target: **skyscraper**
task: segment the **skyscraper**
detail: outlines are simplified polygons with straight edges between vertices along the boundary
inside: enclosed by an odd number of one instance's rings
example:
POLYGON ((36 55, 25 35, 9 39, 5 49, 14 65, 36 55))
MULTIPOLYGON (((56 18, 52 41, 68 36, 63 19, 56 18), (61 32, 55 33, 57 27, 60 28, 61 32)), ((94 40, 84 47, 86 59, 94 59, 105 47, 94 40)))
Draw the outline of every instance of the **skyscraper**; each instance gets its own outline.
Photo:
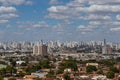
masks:
POLYGON ((104 39, 104 43, 102 44, 104 44, 102 48, 102 54, 107 54, 107 50, 106 39, 104 39))
POLYGON ((43 43, 41 40, 41 45, 39 42, 38 44, 33 46, 33 54, 35 55, 39 55, 43 56, 47 55, 48 51, 47 53, 47 46, 44 44, 43 43))

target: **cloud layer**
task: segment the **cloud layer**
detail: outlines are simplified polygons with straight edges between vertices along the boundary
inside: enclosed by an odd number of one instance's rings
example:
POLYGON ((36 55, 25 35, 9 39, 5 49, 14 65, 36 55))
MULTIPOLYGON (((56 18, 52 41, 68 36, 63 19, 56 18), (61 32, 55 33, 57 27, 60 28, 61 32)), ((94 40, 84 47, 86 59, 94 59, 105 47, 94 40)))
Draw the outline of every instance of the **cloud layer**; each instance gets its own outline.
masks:
POLYGON ((1 28, 2 30, 4 25, 5 29, 6 27, 5 32, 6 35, 10 33, 13 36, 17 38, 24 39, 43 39, 41 38, 48 40, 56 39, 65 40, 79 40, 83 39, 87 40, 87 39, 91 40, 96 39, 102 39, 106 37, 112 39, 113 39, 117 38, 120 33, 120 0, 0 0, 0 5, 1 3, 0 10, 0 25, 2 26, 1 28))
POLYGON ((52 19, 63 20, 67 19, 72 20, 74 19, 79 20, 76 22, 78 23, 78 21, 84 21, 83 23, 87 23, 83 25, 79 24, 78 28, 82 30, 84 30, 95 29, 96 31, 96 28, 105 27, 105 28, 108 27, 108 31, 115 30, 113 31, 117 31, 119 30, 120 22, 119 23, 120 17, 120 0, 73 0, 69 2, 64 5, 62 5, 52 6, 47 9, 49 13, 47 16, 47 17, 52 19), (117 30, 112 29, 115 27, 118 27, 114 29, 119 29, 117 30), (88 27, 90 26, 94 27, 94 28, 88 27), (84 29, 83 28, 84 25, 84 29))

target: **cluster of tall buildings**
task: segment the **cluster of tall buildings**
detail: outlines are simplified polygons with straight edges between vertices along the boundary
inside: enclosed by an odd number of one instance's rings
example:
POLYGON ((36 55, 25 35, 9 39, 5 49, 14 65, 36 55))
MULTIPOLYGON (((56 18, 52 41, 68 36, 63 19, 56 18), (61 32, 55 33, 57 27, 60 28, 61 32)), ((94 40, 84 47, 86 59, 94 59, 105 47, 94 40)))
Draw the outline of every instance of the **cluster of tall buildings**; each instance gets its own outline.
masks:
POLYGON ((25 52, 23 53, 28 52, 33 53, 33 55, 47 55, 47 53, 54 51, 58 50, 57 51, 68 49, 66 50, 72 50, 70 49, 81 51, 86 50, 84 51, 88 50, 89 52, 93 52, 97 51, 103 54, 109 54, 114 53, 112 52, 116 50, 116 51, 120 50, 120 44, 114 44, 110 42, 106 42, 106 40, 103 41, 94 41, 84 42, 80 41, 82 42, 73 41, 67 42, 69 41, 64 42, 56 41, 52 41, 44 43, 42 42, 44 41, 39 42, 39 41, 35 43, 33 42, 0 42, 0 53, 7 52, 14 52, 18 51, 21 52, 25 52), (89 51, 90 50, 92 51, 89 51))
POLYGON ((30 52, 33 46, 33 43, 29 42, 0 42, 0 52, 3 51, 9 51, 7 50, 12 51, 19 51, 17 50, 22 51, 29 51, 30 49, 30 52))
POLYGON ((48 45, 43 44, 42 40, 41 43, 38 43, 33 46, 33 55, 37 55, 46 56, 48 52, 46 51, 48 51, 47 46, 48 45))

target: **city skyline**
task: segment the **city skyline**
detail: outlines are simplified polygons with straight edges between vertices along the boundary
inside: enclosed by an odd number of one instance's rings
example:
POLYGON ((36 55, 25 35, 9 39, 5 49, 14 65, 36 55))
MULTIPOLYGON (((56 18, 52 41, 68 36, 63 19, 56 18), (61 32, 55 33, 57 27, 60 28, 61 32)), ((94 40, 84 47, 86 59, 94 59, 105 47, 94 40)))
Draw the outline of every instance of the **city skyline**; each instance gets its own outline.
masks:
POLYGON ((40 40, 49 41, 55 40, 66 41, 95 41, 100 40, 101 42, 104 38, 108 40, 108 41, 120 43, 119 33, 120 35, 120 8, 119 10, 120 4, 120 0, 114 0, 116 1, 110 0, 99 0, 101 1, 95 0, 0 0, 0 5, 1 3, 0 10, 0 41, 36 41, 40 40))

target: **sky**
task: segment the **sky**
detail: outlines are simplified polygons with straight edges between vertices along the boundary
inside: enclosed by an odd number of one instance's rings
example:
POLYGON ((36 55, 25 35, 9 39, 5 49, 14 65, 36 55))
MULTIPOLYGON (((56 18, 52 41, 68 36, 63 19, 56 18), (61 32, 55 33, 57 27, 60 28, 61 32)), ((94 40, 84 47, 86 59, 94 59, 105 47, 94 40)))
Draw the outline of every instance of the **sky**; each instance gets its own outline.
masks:
POLYGON ((92 40, 96 41, 103 40, 104 38, 112 42, 120 42, 120 0, 0 0, 0 41, 39 41, 37 40, 52 41, 56 40, 65 41, 94 41, 92 40))

